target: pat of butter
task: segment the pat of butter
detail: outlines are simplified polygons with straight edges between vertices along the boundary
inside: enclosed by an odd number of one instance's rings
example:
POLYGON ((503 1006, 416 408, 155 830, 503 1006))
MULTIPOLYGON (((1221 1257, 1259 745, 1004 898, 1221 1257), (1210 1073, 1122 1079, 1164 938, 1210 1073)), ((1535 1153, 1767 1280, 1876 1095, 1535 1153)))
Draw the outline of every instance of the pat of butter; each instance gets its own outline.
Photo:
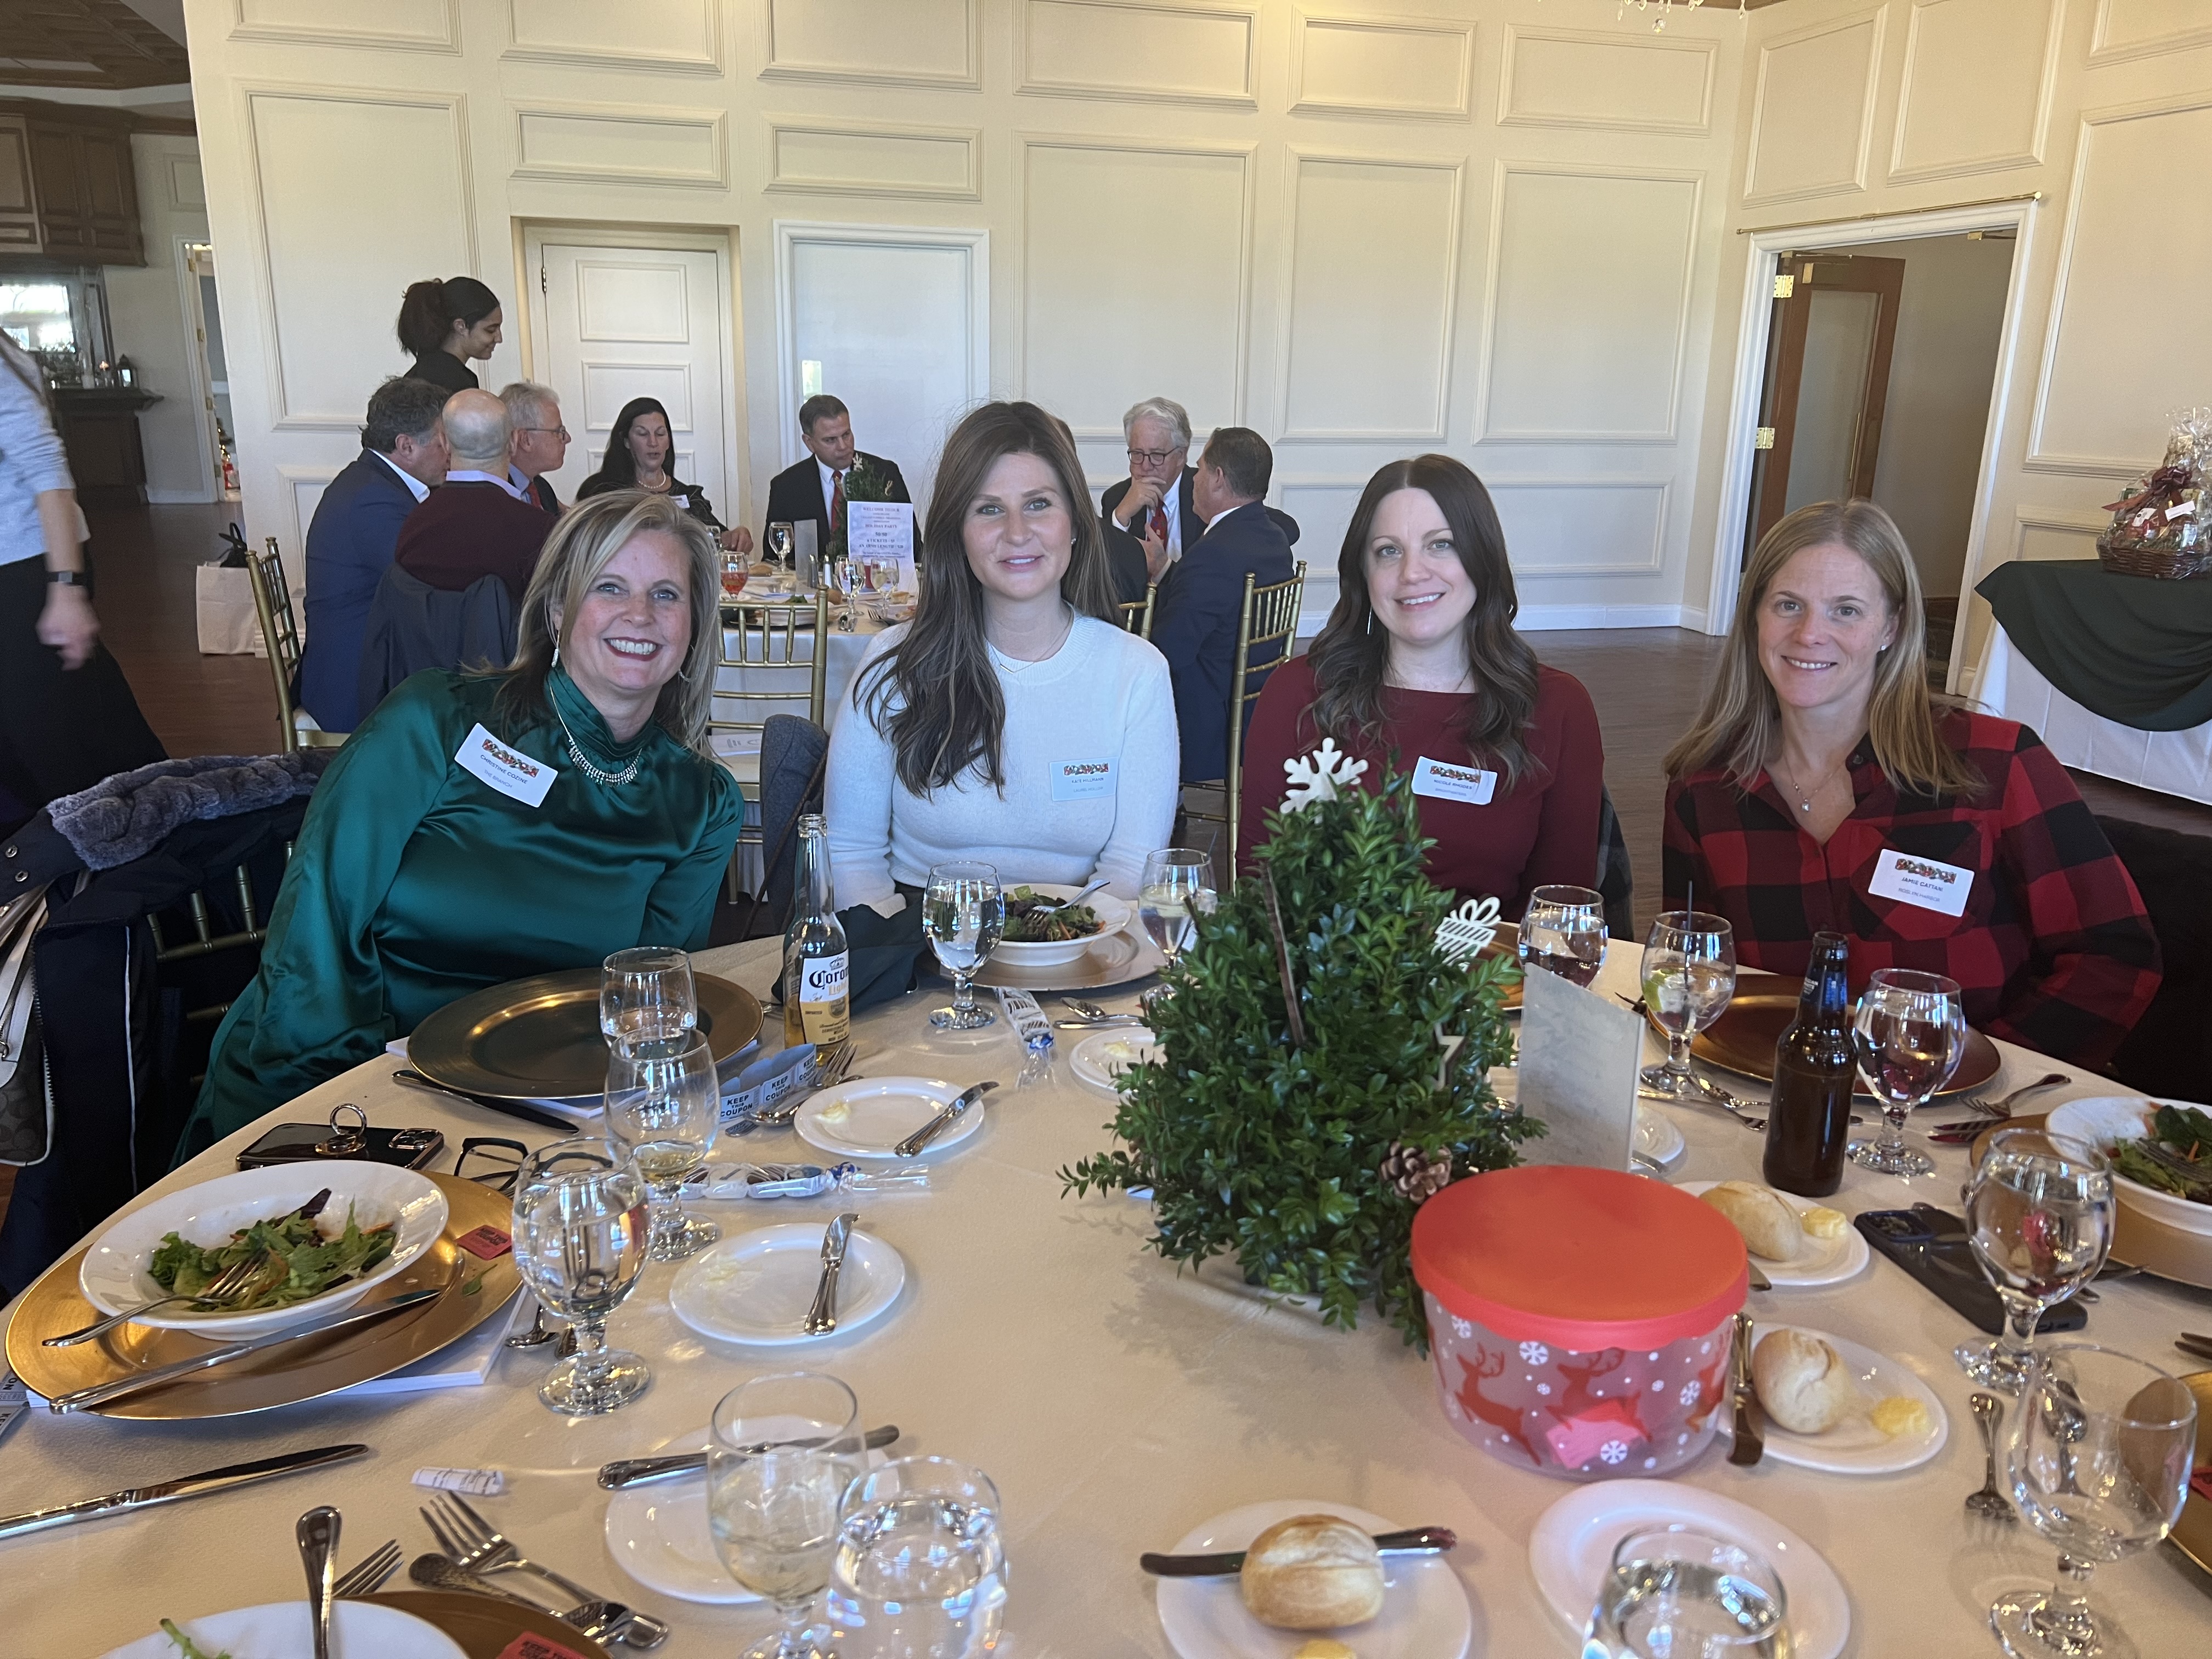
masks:
POLYGON ((1924 1402, 1910 1396, 1888 1396, 1880 1401, 1869 1413, 1875 1426, 1884 1434, 1893 1437, 1907 1434, 1926 1435, 1932 1427, 1924 1402))
POLYGON ((1843 1212, 1826 1206, 1812 1206, 1801 1213, 1801 1224, 1804 1232, 1812 1237, 1822 1239, 1835 1239, 1842 1237, 1848 1227, 1848 1218, 1843 1212))
POLYGON ((833 1102, 822 1107, 816 1115, 817 1120, 821 1122, 833 1125, 845 1121, 850 1117, 850 1108, 848 1103, 842 1100, 833 1102))
POLYGON ((1329 1638, 1317 1638, 1304 1643, 1291 1656, 1291 1659, 1357 1659, 1355 1650, 1342 1642, 1329 1638))

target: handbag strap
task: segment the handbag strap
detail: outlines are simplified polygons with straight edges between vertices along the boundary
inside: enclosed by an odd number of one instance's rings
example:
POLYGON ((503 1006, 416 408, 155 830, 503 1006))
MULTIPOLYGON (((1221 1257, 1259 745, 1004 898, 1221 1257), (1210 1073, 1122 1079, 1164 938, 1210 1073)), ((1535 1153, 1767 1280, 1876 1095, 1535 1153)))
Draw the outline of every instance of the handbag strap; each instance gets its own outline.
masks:
POLYGON ((0 909, 0 1086, 11 1081, 22 1054, 34 1000, 32 969, 32 946, 35 934, 46 919, 44 885, 19 896, 0 909))

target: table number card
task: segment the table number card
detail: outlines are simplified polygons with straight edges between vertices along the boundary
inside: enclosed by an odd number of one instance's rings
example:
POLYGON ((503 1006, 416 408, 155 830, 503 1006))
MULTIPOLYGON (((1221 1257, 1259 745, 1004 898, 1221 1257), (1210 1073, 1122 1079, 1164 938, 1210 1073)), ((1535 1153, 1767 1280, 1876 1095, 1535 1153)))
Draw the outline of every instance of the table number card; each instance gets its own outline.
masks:
POLYGON ((847 553, 854 568, 868 558, 884 563, 896 561, 898 568, 897 588, 911 594, 918 592, 914 556, 915 507, 908 502, 849 501, 847 505, 847 553))
POLYGON ((1626 1170, 1631 1164, 1638 1069, 1643 1057, 1643 1021, 1633 1011, 1609 997, 1581 988, 1541 969, 1528 972, 1524 984, 1517 1088, 1519 1109, 1548 1126, 1547 1134, 1520 1143, 1521 1158, 1527 1164, 1577 1165, 1626 1170))

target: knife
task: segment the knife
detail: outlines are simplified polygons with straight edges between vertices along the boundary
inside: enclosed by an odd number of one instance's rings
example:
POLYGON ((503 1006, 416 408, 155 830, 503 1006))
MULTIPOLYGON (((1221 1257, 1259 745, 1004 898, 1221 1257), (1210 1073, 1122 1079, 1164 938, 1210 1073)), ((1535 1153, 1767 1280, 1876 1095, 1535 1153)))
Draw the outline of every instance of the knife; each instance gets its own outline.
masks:
POLYGON ((2175 1340, 2175 1346, 2185 1352, 2200 1358, 2212 1359, 2212 1339, 2188 1333, 2182 1333, 2175 1340))
POLYGON ((803 1322, 803 1330, 811 1335, 832 1333, 836 1328, 836 1300, 838 1279, 852 1227, 858 1218, 857 1212, 848 1212, 837 1215, 827 1227, 821 1249, 821 1273, 813 1303, 803 1322))
POLYGON ((1733 1437, 1729 1456, 1730 1463, 1748 1468, 1760 1462, 1764 1449, 1761 1412, 1753 1385, 1752 1342, 1754 1324, 1749 1315, 1739 1310, 1734 1316, 1733 1348, 1731 1368, 1733 1391, 1733 1437))
POLYGON ((956 1120, 987 1092, 999 1086, 995 1081, 986 1081, 967 1090, 936 1115, 894 1147, 895 1154, 904 1158, 916 1156, 956 1120))
POLYGON ((307 1468, 345 1462, 367 1455, 371 1449, 364 1443, 352 1443, 301 1450, 187 1475, 153 1486, 127 1489, 64 1505, 0 1518, 0 1537, 12 1536, 106 1515, 118 1514, 251 1484, 307 1468))
MULTIPOLYGON (((1246 1558, 1246 1552, 1237 1551, 1208 1554, 1187 1555, 1146 1553, 1139 1556, 1139 1567, 1147 1573, 1164 1577, 1221 1577, 1239 1574, 1246 1558)), ((1456 1535, 1449 1528, 1426 1527, 1373 1535, 1373 1540, 1383 1556, 1403 1556, 1442 1553, 1456 1547, 1456 1535)))
POLYGON ((408 1291, 365 1309, 347 1309, 311 1322, 266 1335, 222 1345, 194 1358, 140 1372, 112 1382, 50 1398, 49 1409, 58 1413, 93 1407, 280 1344, 330 1333, 430 1301, 444 1294, 445 1285, 408 1291))
MULTIPOLYGON (((602 1489, 614 1490, 704 1472, 709 1454, 703 1450, 644 1459, 621 1460, 601 1466, 597 1482, 602 1489)), ((885 1425, 867 1431, 862 1443, 868 1451, 887 1448, 899 1438, 901 1431, 896 1425, 885 1425)), ((779 1443, 793 1450, 825 1443, 820 1437, 779 1443)), ((767 1450, 767 1442, 742 1449, 751 1454, 767 1450)))
POLYGON ((394 1080, 406 1086, 438 1093, 569 1135, 578 1133, 578 1125, 570 1120, 528 1103, 471 1093, 439 1084, 414 1068, 402 1067, 393 1073, 394 1080))

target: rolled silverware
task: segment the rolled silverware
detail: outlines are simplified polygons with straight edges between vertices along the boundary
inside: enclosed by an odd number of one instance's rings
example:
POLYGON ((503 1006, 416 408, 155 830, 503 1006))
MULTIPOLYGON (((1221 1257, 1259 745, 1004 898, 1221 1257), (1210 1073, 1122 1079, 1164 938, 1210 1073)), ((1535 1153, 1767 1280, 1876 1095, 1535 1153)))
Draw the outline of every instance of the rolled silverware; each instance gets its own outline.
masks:
MULTIPOLYGON (((1177 1554, 1146 1553, 1139 1556, 1139 1568, 1149 1574, 1165 1577, 1230 1577, 1240 1572, 1248 1553, 1237 1551, 1207 1554, 1177 1554)), ((1428 1527, 1372 1535, 1381 1554, 1387 1556, 1406 1556, 1442 1553, 1456 1547, 1456 1534, 1447 1528, 1428 1527)))
MULTIPOLYGON (((613 1490, 702 1473, 706 1468, 708 1453, 703 1450, 641 1459, 619 1460, 603 1465, 599 1473, 598 1484, 604 1489, 613 1490)), ((887 1425, 868 1431, 862 1442, 866 1450, 882 1449, 896 1442, 901 1431, 896 1425, 887 1425)), ((786 1443, 793 1449, 801 1449, 824 1443, 817 1438, 786 1443)), ((747 1453, 763 1453, 769 1448, 766 1442, 739 1449, 747 1453)))

